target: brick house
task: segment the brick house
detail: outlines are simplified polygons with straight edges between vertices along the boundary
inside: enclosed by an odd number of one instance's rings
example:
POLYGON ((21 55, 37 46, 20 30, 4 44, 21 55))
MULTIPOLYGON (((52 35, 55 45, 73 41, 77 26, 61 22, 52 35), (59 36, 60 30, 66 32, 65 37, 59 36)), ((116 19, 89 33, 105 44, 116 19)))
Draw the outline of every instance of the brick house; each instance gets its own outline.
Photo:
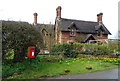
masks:
POLYGON ((101 13, 97 14, 97 22, 89 21, 77 20, 71 19, 61 18, 61 8, 62 10, 61 6, 58 6, 56 10, 56 16, 54 28, 55 36, 55 42, 58 43, 65 43, 76 42, 80 42, 85 43, 90 41, 88 40, 97 40, 104 39, 108 39, 108 35, 112 35, 111 34, 107 28, 105 26, 102 21, 102 19, 103 13, 101 13))
POLYGON ((54 25, 52 24, 43 24, 37 23, 37 18, 38 14, 36 13, 34 13, 33 16, 34 16, 34 20, 33 24, 37 31, 40 32, 43 38, 44 48, 46 50, 50 50, 52 45, 54 44, 54 25))

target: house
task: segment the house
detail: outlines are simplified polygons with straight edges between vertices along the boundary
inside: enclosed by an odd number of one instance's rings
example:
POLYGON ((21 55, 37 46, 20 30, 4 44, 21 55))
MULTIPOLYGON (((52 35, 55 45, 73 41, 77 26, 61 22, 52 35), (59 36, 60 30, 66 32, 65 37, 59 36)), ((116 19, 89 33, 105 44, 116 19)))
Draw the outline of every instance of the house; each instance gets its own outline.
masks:
POLYGON ((54 28, 55 36, 55 42, 56 44, 61 43, 79 42, 85 43, 90 41, 88 40, 97 40, 104 39, 108 39, 108 35, 112 35, 111 34, 107 28, 105 26, 102 21, 102 19, 103 13, 101 13, 97 14, 97 20, 96 22, 90 21, 77 20, 71 19, 61 18, 61 10, 62 10, 61 6, 58 6, 56 10, 56 16, 54 28))
POLYGON ((37 31, 40 32, 43 38, 43 41, 44 45, 45 45, 43 50, 50 50, 52 45, 54 44, 54 25, 52 24, 43 24, 37 23, 37 18, 38 14, 36 13, 34 13, 33 16, 34 16, 34 20, 33 24, 37 31))

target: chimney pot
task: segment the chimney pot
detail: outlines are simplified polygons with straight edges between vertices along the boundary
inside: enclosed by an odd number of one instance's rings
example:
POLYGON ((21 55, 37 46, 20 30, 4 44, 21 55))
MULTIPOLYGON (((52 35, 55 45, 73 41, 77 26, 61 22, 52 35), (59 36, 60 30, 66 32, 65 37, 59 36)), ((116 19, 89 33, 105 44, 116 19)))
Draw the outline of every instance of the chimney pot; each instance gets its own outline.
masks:
POLYGON ((37 18, 38 14, 36 13, 32 14, 34 15, 34 25, 37 25, 37 18))
POLYGON ((102 24, 102 19, 103 13, 99 13, 98 15, 97 13, 97 22, 100 24, 102 24))
POLYGON ((97 16, 100 16, 100 14, 97 14, 97 16))
POLYGON ((61 6, 59 6, 55 9, 62 9, 61 6))
POLYGON ((56 18, 59 19, 61 18, 61 8, 62 10, 61 6, 58 6, 56 9, 56 16, 57 14, 56 18))
POLYGON ((103 15, 103 13, 98 13, 101 15, 103 15))
POLYGON ((101 15, 102 17, 103 13, 99 13, 99 14, 96 15, 99 16, 101 15))

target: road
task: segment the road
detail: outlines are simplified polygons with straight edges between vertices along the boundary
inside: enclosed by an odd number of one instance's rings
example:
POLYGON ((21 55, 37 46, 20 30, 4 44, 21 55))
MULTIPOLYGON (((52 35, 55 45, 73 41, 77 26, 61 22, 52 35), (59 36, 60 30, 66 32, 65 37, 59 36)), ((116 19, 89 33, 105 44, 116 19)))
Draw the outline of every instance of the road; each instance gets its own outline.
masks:
MULTIPOLYGON (((115 69, 109 69, 109 70, 105 70, 105 71, 97 71, 98 72, 84 73, 84 74, 75 74, 75 75, 62 75, 57 77, 53 77, 48 79, 118 79, 118 73, 120 73, 120 68, 118 69, 118 68, 115 68, 115 69), (119 72, 118 71, 119 71, 119 72)), ((120 78, 120 77, 119 78, 120 78)))

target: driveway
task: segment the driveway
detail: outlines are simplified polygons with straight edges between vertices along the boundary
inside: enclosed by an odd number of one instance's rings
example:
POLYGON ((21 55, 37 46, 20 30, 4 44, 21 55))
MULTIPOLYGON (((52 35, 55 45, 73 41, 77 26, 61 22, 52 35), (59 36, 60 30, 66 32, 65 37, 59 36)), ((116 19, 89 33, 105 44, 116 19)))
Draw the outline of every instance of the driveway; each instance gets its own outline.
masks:
MULTIPOLYGON (((100 71, 88 73, 81 74, 69 75, 62 75, 58 77, 48 78, 51 79, 118 79, 118 70, 120 73, 120 67, 119 69, 117 68, 113 69, 111 69, 103 71, 100 71)), ((120 78, 120 77, 119 76, 119 78, 120 78)))

